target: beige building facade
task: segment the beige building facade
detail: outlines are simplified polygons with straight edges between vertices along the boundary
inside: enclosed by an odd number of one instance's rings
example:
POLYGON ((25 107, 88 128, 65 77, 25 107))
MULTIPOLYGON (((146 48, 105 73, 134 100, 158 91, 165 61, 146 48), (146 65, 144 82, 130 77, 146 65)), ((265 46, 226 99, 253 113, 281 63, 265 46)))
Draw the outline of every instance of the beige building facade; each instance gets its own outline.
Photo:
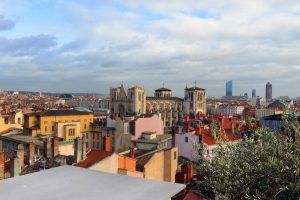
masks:
POLYGON ((46 111, 35 113, 29 113, 24 115, 24 131, 25 135, 35 136, 39 135, 52 136, 57 136, 61 138, 65 141, 69 141, 73 140, 77 137, 81 137, 82 133, 90 131, 90 125, 93 121, 93 113, 85 111, 69 110, 46 110, 46 111))
POLYGON ((118 113, 122 115, 129 113, 140 114, 145 113, 146 101, 146 93, 144 89, 140 87, 136 86, 128 89, 124 87, 123 83, 120 87, 114 88, 110 88, 111 108, 112 113, 118 113))

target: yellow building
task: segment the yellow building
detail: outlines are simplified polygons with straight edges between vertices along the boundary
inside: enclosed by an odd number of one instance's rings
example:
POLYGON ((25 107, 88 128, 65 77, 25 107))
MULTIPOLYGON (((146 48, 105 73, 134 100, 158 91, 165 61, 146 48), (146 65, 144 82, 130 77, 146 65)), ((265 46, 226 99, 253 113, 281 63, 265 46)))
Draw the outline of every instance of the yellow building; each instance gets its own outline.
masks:
POLYGON ((7 130, 15 128, 18 129, 22 129, 22 124, 16 123, 9 123, 7 120, 6 121, 4 117, 0 115, 0 133, 7 130))
POLYGON ((81 137, 83 132, 91 131, 90 125, 93 121, 93 113, 88 111, 70 110, 46 110, 46 111, 35 113, 29 113, 24 115, 24 134, 32 136, 43 135, 54 135, 64 139, 66 141, 72 140, 77 137, 81 137))

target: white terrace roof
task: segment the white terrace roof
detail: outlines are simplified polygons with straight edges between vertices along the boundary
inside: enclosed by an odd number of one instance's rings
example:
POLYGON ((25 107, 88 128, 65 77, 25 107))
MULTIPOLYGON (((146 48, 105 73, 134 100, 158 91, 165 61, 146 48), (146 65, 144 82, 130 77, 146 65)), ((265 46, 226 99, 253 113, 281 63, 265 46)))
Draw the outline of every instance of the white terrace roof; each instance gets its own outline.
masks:
POLYGON ((119 199, 130 200, 165 200, 170 198, 185 188, 185 186, 181 184, 170 183, 143 179, 140 179, 127 176, 94 171, 87 169, 69 166, 64 166, 17 177, 0 181, 0 189, 1 199, 18 200, 64 200, 68 199, 75 200, 97 200, 102 199, 121 200, 119 199))

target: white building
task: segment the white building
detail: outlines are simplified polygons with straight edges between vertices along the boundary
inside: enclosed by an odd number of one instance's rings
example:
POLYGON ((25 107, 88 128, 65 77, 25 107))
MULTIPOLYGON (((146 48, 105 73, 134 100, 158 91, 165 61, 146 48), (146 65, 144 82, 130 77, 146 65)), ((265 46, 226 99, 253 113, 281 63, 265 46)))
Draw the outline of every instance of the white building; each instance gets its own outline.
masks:
POLYGON ((233 115, 237 114, 240 115, 242 114, 244 110, 244 106, 230 105, 220 105, 217 109, 217 114, 233 115))
POLYGON ((255 113, 256 120, 257 119, 259 119, 263 117, 270 116, 275 114, 275 110, 273 109, 257 109, 255 113))
POLYGON ((175 146, 179 147, 178 148, 178 156, 181 156, 189 159, 190 160, 194 160, 196 155, 197 155, 197 146, 200 142, 202 137, 191 132, 186 132, 188 133, 179 134, 175 134, 175 146))

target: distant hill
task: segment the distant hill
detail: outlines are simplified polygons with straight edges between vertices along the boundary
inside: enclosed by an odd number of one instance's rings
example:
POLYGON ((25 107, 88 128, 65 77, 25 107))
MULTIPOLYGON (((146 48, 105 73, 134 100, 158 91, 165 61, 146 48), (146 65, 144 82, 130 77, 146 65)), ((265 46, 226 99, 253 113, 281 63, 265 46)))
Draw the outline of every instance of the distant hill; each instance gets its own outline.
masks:
MULTIPOLYGON (((42 92, 42 94, 49 96, 55 96, 66 95, 66 94, 74 96, 79 96, 86 97, 90 96, 103 97, 108 96, 100 93, 56 93, 46 92, 42 92)), ((39 92, 27 91, 18 91, 20 95, 21 94, 35 95, 39 95, 39 92)), ((6 91, 10 93, 16 92, 14 91, 6 91)))

